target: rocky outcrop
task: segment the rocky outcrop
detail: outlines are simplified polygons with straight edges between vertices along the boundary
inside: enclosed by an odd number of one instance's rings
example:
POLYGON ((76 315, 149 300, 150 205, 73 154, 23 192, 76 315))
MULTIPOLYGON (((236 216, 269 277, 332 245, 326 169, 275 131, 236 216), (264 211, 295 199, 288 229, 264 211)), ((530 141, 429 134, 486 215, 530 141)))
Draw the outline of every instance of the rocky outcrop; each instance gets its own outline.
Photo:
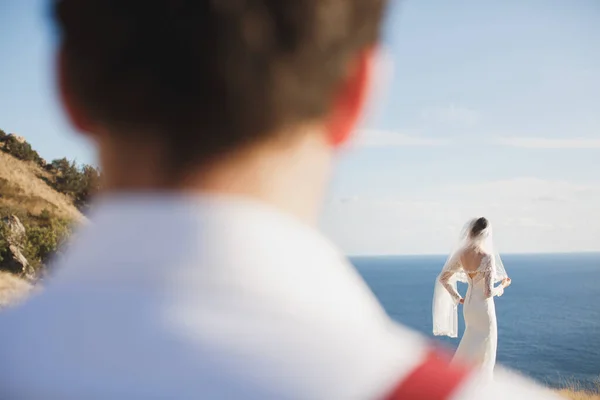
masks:
POLYGON ((0 261, 0 269, 23 277, 27 279, 33 279, 35 274, 31 266, 23 254, 24 247, 26 240, 26 232, 25 228, 17 216, 13 215, 9 215, 0 220, 0 239, 5 243, 5 248, 0 261))
POLYGON ((12 133, 7 136, 14 138, 18 143, 22 143, 21 144, 26 142, 25 138, 22 136, 17 135, 17 134, 12 133))

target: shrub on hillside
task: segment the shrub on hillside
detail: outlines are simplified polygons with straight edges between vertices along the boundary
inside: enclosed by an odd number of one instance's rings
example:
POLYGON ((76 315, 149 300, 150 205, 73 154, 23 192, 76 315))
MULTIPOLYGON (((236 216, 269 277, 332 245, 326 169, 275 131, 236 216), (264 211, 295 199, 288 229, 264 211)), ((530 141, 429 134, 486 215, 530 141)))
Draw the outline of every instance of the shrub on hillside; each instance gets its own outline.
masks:
POLYGON ((39 165, 43 165, 44 161, 35 150, 33 150, 30 144, 27 141, 21 142, 13 135, 7 135, 3 132, 5 136, 2 139, 3 144, 4 142, 3 151, 13 156, 14 157, 24 161, 33 161, 39 165))
POLYGON ((99 189, 100 183, 100 173, 98 169, 88 165, 84 165, 80 167, 75 163, 64 158, 52 161, 48 168, 54 173, 55 177, 54 184, 54 189, 71 197, 77 207, 81 209, 87 207, 93 194, 99 189))
POLYGON ((92 197, 100 188, 100 184, 101 178, 100 171, 96 168, 89 165, 84 165, 82 168, 82 182, 80 191, 78 192, 75 200, 75 204, 81 209, 87 208, 91 201, 92 197))
POLYGON ((52 161, 53 170, 55 174, 54 188, 58 191, 67 195, 73 198, 75 198, 78 192, 81 191, 83 184, 83 180, 80 172, 75 162, 71 162, 65 158, 52 161))
POLYGON ((29 226, 27 230, 27 240, 24 252, 25 256, 33 267, 38 269, 42 266, 47 264, 50 260, 57 252, 62 244, 69 234, 69 224, 65 221, 58 218, 50 218, 47 222, 42 224, 29 226))

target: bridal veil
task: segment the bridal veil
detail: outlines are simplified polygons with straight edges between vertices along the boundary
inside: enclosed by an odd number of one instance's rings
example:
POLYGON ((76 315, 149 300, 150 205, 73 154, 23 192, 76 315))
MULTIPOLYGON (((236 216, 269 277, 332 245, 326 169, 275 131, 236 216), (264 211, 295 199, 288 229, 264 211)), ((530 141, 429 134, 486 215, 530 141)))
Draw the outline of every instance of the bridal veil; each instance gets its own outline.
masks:
POLYGON ((444 287, 440 281, 440 275, 449 272, 453 272, 450 283, 455 289, 458 281, 466 283, 468 281, 467 276, 461 265, 461 255, 466 248, 477 247, 487 254, 492 255, 495 264, 493 280, 494 284, 499 282, 508 277, 499 254, 494 246, 492 236, 492 229, 491 224, 476 237, 471 237, 470 234, 472 227, 477 219, 473 219, 466 224, 461 233, 458 243, 444 265, 440 274, 436 279, 432 309, 433 315, 433 334, 437 336, 448 336, 454 338, 458 337, 458 311, 457 307, 458 303, 444 287))

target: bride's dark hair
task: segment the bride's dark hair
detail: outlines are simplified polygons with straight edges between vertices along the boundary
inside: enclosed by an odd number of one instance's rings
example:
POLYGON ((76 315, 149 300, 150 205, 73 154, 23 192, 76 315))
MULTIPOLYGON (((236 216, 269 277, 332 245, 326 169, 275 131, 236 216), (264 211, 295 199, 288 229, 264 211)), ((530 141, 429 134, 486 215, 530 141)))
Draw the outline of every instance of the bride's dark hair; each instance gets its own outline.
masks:
POLYGON ((473 224, 470 231, 470 236, 472 237, 476 237, 480 235, 488 226, 489 224, 488 220, 484 217, 479 217, 473 224))

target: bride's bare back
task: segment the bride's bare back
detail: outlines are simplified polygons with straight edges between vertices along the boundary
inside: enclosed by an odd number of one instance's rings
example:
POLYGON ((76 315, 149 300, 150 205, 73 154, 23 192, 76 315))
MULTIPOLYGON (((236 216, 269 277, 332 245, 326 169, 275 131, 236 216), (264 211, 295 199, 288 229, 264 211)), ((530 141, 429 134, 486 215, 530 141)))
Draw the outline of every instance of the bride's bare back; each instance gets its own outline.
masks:
POLYGON ((460 260, 464 270, 468 274, 471 279, 473 279, 477 276, 478 270, 482 262, 484 256, 486 255, 481 249, 473 247, 474 248, 466 248, 460 256, 460 260))

